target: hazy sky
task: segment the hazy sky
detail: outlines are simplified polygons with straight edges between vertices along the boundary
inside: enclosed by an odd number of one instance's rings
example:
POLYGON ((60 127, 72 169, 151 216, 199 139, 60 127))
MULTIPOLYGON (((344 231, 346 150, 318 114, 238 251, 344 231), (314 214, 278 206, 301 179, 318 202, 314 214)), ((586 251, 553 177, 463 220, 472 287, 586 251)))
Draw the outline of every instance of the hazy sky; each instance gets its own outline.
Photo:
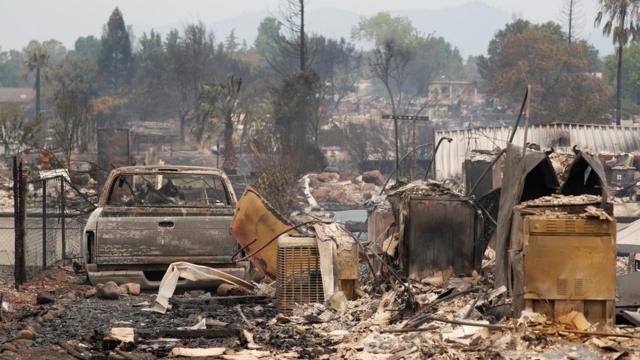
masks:
MULTIPOLYGON (((250 12, 263 11, 278 13, 280 1, 275 0, 102 0, 0 0, 0 45, 3 49, 24 47, 30 39, 46 40, 52 38, 58 39, 71 48, 77 36, 92 34, 99 35, 103 26, 114 7, 118 6, 124 12, 126 23, 148 27, 158 27, 201 20, 207 23, 250 12)), ((310 0, 308 8, 339 8, 365 15, 384 10, 394 10, 420 8, 437 8, 448 7, 475 1, 463 0, 310 0)), ((475 0, 536 22, 551 20, 559 21, 563 0, 475 0)), ((585 32, 590 34, 596 7, 596 0, 581 0, 585 32)))

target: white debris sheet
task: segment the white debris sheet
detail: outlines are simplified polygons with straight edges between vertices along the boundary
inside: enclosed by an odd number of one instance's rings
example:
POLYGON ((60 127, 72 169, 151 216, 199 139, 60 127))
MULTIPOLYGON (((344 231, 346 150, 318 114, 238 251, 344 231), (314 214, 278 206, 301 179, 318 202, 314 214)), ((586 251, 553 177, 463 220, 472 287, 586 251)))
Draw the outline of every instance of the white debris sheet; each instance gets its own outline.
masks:
POLYGON ((640 250, 640 220, 636 220, 622 229, 617 232, 616 241, 617 246, 619 250, 625 250, 629 252, 638 252, 635 250, 640 250))
POLYGON ((169 265, 167 270, 161 281, 156 299, 153 307, 142 309, 145 311, 152 311, 164 314, 170 307, 169 300, 173 295, 180 278, 192 281, 208 281, 215 280, 230 284, 239 286, 251 290, 255 289, 253 285, 241 279, 216 269, 204 266, 192 264, 187 262, 177 262, 169 265))

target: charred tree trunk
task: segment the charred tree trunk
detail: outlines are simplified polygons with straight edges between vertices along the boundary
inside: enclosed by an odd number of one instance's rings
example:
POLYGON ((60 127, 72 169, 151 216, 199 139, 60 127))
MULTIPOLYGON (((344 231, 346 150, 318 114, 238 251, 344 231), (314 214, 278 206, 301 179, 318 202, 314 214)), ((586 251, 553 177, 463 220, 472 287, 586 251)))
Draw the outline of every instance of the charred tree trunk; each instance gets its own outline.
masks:
POLYGON ((299 0, 300 6, 300 46, 299 51, 300 55, 300 70, 303 71, 306 69, 306 59, 305 26, 305 15, 304 0, 299 0))
POLYGON ((237 165, 235 148, 233 140, 233 119, 231 114, 228 114, 225 119, 224 140, 224 156, 223 169, 226 173, 231 174, 235 174, 237 165))

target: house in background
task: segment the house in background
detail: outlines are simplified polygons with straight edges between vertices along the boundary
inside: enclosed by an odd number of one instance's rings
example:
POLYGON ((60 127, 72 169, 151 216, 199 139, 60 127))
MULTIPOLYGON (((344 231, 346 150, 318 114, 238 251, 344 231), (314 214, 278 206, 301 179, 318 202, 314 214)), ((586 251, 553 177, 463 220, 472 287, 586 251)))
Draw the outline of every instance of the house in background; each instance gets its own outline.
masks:
POLYGON ((466 104, 475 104, 482 101, 482 96, 479 96, 477 87, 475 82, 465 81, 437 80, 430 83, 429 88, 429 98, 436 100, 439 105, 446 105, 450 106, 462 102, 466 104))

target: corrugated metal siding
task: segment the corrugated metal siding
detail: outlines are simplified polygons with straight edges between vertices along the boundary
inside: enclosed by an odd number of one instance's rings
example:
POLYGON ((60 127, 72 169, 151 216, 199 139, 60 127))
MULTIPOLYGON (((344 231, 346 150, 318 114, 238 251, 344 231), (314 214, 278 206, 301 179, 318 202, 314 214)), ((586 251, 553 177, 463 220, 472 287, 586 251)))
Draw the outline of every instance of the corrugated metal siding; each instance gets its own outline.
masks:
MULTIPOLYGON (((538 144, 544 149, 552 147, 558 152, 571 152, 574 145, 581 149, 589 149, 595 153, 607 152, 612 153, 625 153, 640 151, 640 127, 604 125, 558 124, 531 126, 528 131, 528 142, 538 144), (562 144, 558 143, 562 137, 566 139, 562 144)), ((500 128, 480 128, 457 130, 436 130, 436 140, 445 136, 454 139, 451 143, 443 143, 436 156, 436 176, 439 180, 462 175, 462 168, 466 153, 472 150, 489 150, 505 147, 512 128, 500 128)), ((519 128, 514 138, 514 144, 523 145, 524 129, 519 128)))

